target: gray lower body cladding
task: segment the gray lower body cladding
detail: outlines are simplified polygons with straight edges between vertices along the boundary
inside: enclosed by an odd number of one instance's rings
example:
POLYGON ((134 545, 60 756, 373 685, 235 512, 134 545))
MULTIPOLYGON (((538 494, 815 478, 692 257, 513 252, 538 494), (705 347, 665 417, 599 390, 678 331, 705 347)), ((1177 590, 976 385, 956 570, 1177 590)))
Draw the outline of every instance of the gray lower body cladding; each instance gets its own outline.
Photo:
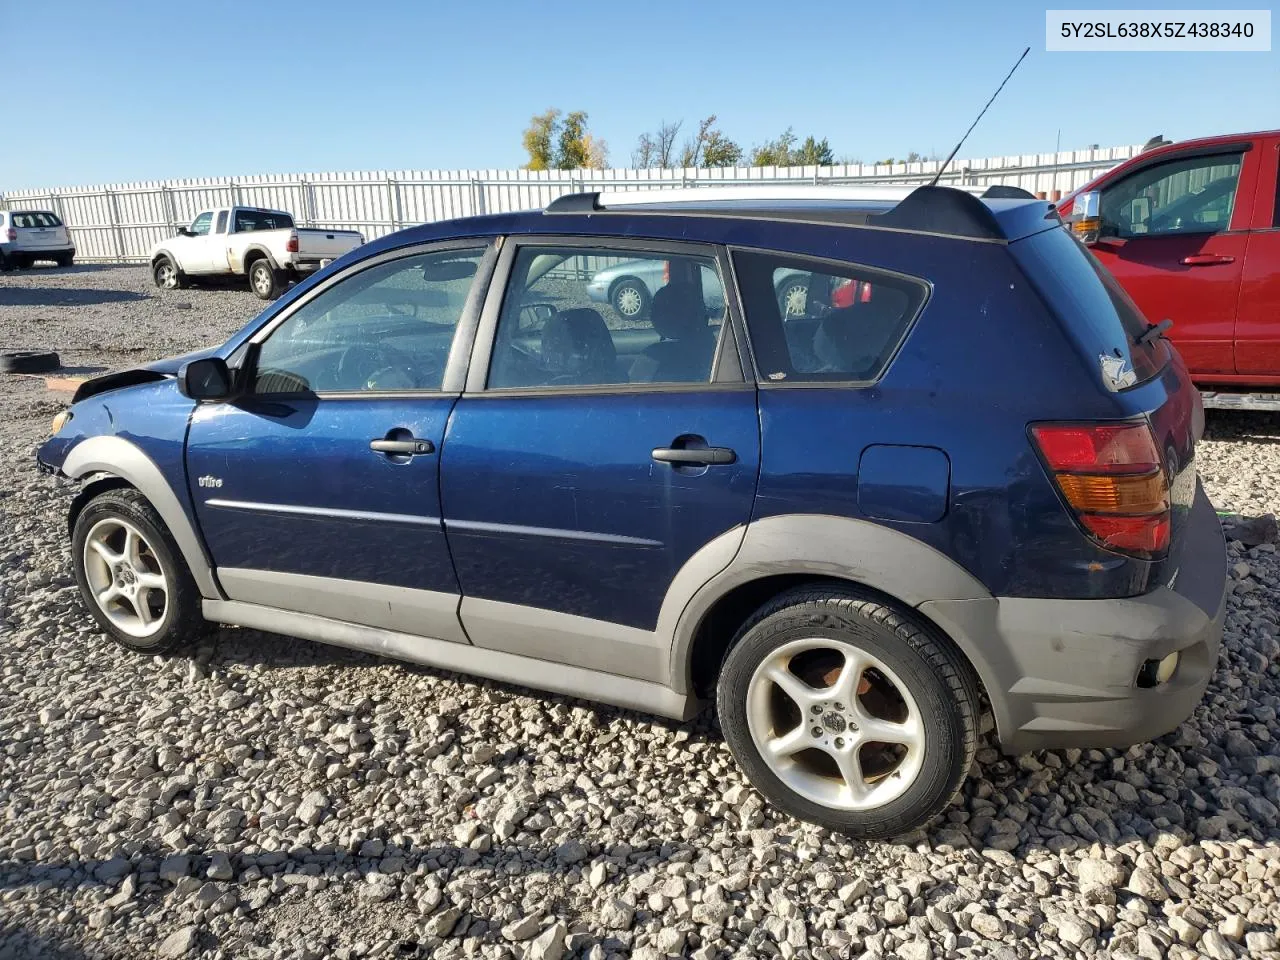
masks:
POLYGON ((1068 747, 1121 747, 1155 738, 1178 727, 1196 708, 1216 667, 1226 608, 1225 543, 1216 514, 1203 490, 1199 490, 1176 550, 1176 573, 1171 584, 1134 598, 1098 600, 1002 598, 925 602, 919 609, 984 661, 980 668, 995 715, 1002 748, 1009 753, 1068 747), (1167 681, 1151 687, 1138 686, 1138 677, 1145 664, 1163 659, 1178 652, 1177 668, 1167 681))

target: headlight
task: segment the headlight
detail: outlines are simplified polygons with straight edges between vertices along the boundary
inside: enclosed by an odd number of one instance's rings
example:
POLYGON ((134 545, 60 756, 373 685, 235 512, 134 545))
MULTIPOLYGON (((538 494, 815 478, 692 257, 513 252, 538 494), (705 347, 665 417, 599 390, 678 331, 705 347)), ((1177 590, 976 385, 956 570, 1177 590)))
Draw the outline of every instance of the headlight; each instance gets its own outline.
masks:
POLYGON ((73 417, 72 411, 68 409, 59 412, 53 419, 52 424, 52 434, 56 435, 73 417))

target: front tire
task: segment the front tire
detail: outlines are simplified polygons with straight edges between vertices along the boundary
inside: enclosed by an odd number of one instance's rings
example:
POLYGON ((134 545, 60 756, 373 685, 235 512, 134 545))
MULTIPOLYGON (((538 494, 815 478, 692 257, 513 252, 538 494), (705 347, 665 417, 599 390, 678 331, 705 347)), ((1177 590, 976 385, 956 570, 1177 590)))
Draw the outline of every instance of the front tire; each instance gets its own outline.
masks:
POLYGON ((263 258, 253 262, 249 269, 250 286, 255 296, 264 301, 270 301, 278 298, 283 291, 287 283, 282 272, 275 269, 267 259, 263 258))
POLYGON ((153 280, 156 287, 165 290, 173 290, 180 289, 186 285, 185 276, 174 261, 167 256, 160 256, 153 265, 153 280))
POLYGON ((753 784, 775 805, 795 817, 863 839, 885 839, 922 827, 944 810, 960 788, 977 747, 979 694, 971 667, 946 638, 909 615, 853 588, 810 587, 789 591, 765 606, 742 627, 726 658, 717 684, 717 708, 726 741, 753 784))
POLYGON ((150 654, 166 653, 197 636, 204 628, 199 591, 172 536, 153 506, 136 489, 119 488, 106 491, 88 501, 76 518, 72 534, 74 574, 85 605, 104 632, 129 649, 150 654))
POLYGON ((647 288, 643 282, 637 278, 625 277, 615 282, 610 291, 610 302, 616 312, 625 320, 640 320, 647 316, 651 298, 647 288))

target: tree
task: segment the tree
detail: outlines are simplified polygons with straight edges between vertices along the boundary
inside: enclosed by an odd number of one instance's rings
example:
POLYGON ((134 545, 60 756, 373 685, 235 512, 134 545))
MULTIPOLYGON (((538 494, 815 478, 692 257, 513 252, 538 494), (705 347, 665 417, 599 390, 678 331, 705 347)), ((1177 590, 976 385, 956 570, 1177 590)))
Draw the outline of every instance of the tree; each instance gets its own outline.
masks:
POLYGON ((575 111, 568 114, 561 125, 559 131, 556 165, 557 169, 578 169, 588 166, 588 147, 586 127, 587 114, 583 111, 575 111))
POLYGON ((715 128, 717 117, 713 114, 700 121, 697 134, 686 142, 682 150, 680 162, 680 167, 723 167, 732 166, 740 160, 743 151, 738 145, 724 136, 722 132, 715 128))
POLYGON ((595 169, 606 169, 608 161, 608 147, 606 141, 588 133, 583 136, 583 143, 586 159, 585 166, 595 169))
POLYGON ((532 116, 530 125, 523 133, 523 146, 530 158, 524 168, 531 170, 546 170, 554 168, 553 146, 561 112, 557 109, 551 108, 544 113, 532 116))
POLYGON ((820 140, 810 134, 797 148, 795 145, 798 139, 792 128, 788 128, 785 132, 775 139, 753 148, 750 162, 755 166, 775 166, 779 167, 809 165, 831 166, 836 162, 827 137, 820 140))
POLYGON ((728 167, 737 165, 743 156, 742 148, 735 142, 730 140, 718 131, 713 131, 709 136, 703 150, 702 165, 707 168, 716 167, 728 167))
POLYGON ((632 155, 633 168, 644 169, 657 167, 666 168, 674 166, 677 136, 683 121, 672 123, 663 121, 654 133, 642 133, 638 139, 636 147, 632 155))
POLYGON ((811 134, 804 142, 799 149, 793 152, 790 159, 792 165, 808 165, 829 166, 834 163, 834 156, 826 137, 819 142, 811 134))
POLYGON ((753 148, 751 155, 751 165, 759 167, 766 166, 791 166, 791 149, 797 138, 790 126, 785 132, 775 139, 753 148))
POLYGON ((602 167, 607 159, 607 146, 604 141, 592 137, 587 128, 588 114, 584 111, 572 111, 561 120, 562 111, 552 108, 531 118, 530 126, 523 133, 523 145, 530 159, 524 168, 532 170, 573 169, 588 167, 602 167))
POLYGON ((638 139, 636 147, 632 154, 632 166, 636 169, 648 169, 653 167, 656 154, 656 144, 650 134, 642 133, 638 139))

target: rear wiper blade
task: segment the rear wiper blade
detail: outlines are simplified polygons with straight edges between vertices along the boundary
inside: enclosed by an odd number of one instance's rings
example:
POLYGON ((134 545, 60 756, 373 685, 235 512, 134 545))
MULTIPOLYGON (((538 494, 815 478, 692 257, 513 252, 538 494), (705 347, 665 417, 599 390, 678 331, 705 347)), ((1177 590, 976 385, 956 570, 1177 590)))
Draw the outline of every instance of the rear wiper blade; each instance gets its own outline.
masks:
POLYGON ((1142 345, 1158 336, 1162 336, 1171 328, 1173 324, 1172 320, 1167 318, 1155 324, 1150 324, 1146 330, 1135 339, 1135 345, 1142 345))

